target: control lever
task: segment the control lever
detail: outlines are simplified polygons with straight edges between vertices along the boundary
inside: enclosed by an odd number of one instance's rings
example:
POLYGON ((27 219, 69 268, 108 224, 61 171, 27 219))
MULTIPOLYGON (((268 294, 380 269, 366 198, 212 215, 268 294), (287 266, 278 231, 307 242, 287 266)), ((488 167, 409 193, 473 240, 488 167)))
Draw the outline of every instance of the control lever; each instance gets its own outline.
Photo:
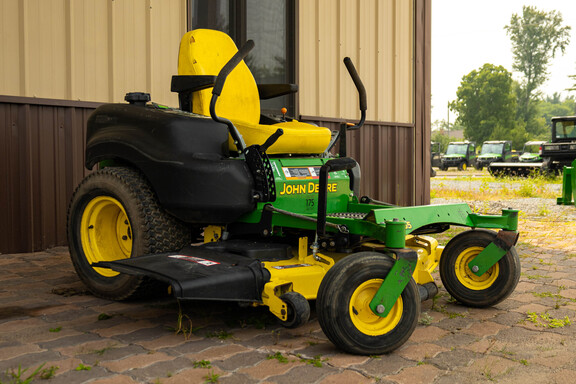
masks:
POLYGON ((284 131, 280 128, 279 128, 267 139, 265 143, 261 145, 259 149, 261 153, 265 153, 278 139, 278 138, 284 134, 284 131))

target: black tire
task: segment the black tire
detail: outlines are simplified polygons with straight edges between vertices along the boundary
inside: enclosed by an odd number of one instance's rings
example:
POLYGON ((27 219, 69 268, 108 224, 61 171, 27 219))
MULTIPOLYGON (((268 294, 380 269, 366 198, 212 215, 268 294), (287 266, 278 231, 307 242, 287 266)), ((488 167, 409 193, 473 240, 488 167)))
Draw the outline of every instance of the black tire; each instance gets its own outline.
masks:
POLYGON ((281 321, 282 325, 287 328, 296 328, 307 323, 310 317, 310 306, 308 301, 302 294, 295 292, 288 292, 279 297, 287 304, 287 321, 281 321))
POLYGON ((475 164, 475 166, 474 166, 476 170, 481 171, 483 170, 483 166, 480 164, 475 164))
POLYGON ((449 167, 443 164, 442 163, 439 167, 440 170, 442 171, 446 171, 448 168, 449 167))
POLYGON ((458 169, 459 171, 463 171, 467 170, 467 163, 464 161, 458 164, 458 169))
POLYGON ((459 234, 449 241, 441 256, 439 268, 442 282, 444 286, 454 299, 467 306, 474 307, 486 307, 494 305, 504 300, 513 292, 519 281, 521 269, 520 261, 516 249, 513 247, 501 258, 497 264, 480 277, 473 274, 467 265, 471 260, 492 242, 496 239, 496 232, 487 230, 470 230, 459 234))
POLYGON ((327 272, 321 283, 317 297, 316 310, 319 322, 326 336, 339 348, 349 353, 367 355, 377 355, 391 352, 405 343, 411 335, 417 325, 420 312, 420 298, 416 284, 412 278, 387 317, 381 318, 371 311, 368 305, 374 295, 394 264, 394 260, 388 256, 374 252, 362 252, 345 257, 327 272))
POLYGON ((109 269, 91 267, 92 262, 109 261, 134 257, 146 254, 178 250, 191 242, 191 231, 189 227, 168 214, 160 207, 154 192, 144 177, 136 170, 124 167, 108 167, 88 175, 77 188, 69 205, 67 230, 71 259, 77 274, 93 294, 106 299, 121 300, 137 295, 141 296, 148 293, 146 288, 151 288, 150 279, 126 274, 119 274, 109 269))

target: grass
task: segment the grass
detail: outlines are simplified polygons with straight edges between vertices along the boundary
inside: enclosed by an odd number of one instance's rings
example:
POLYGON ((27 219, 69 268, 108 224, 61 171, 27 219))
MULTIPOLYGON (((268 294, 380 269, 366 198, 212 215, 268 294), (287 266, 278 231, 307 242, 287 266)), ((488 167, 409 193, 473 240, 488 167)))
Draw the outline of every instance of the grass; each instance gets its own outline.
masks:
MULTIPOLYGON (((26 368, 22 369, 21 365, 19 365, 17 370, 10 370, 6 372, 6 376, 10 377, 10 382, 5 384, 25 384, 32 383, 34 379, 39 378, 42 380, 48 380, 54 377, 56 372, 60 368, 57 366, 51 366, 48 368, 44 368, 45 362, 39 366, 31 374, 26 377, 25 376, 29 369, 30 368, 26 368)), ((0 379, 0 384, 4 384, 3 383, 0 379)))
POLYGON ((472 200, 500 200, 516 198, 527 198, 531 197, 550 198, 557 198, 557 193, 548 188, 548 184, 561 184, 561 178, 555 178, 553 179, 542 176, 527 178, 508 177, 502 178, 495 178, 491 176, 473 177, 468 176, 462 177, 451 178, 448 180, 461 181, 480 181, 479 188, 471 188, 468 190, 463 190, 455 188, 449 188, 441 181, 436 188, 431 190, 431 198, 438 198, 459 199, 467 201, 472 200), (490 183, 494 183, 503 184, 496 189, 490 188, 490 183), (518 188, 508 188, 509 184, 519 184, 518 188))

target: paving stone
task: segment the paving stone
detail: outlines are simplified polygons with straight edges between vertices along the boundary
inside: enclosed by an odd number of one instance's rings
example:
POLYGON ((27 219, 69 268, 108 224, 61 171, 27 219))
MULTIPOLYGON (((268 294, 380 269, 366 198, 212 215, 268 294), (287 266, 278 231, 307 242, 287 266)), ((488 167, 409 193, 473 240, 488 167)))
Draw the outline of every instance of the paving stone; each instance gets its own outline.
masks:
POLYGON ((117 375, 109 377, 103 379, 99 379, 89 382, 92 384, 131 384, 140 383, 129 376, 125 375, 117 375))
POLYGON ((120 373, 129 371, 133 369, 145 367, 162 361, 171 360, 172 357, 160 352, 156 352, 152 353, 147 353, 134 355, 124 358, 117 360, 103 362, 99 365, 111 371, 120 373))
POLYGON ((448 351, 449 349, 440 346, 436 344, 428 343, 420 343, 416 344, 405 345, 395 352, 400 356, 409 360, 415 361, 419 362, 431 359, 438 355, 439 353, 448 351))
POLYGON ((352 383, 356 384, 373 383, 375 379, 370 377, 367 377, 355 371, 349 370, 343 370, 345 371, 333 374, 321 379, 320 384, 347 384, 352 383))
MULTIPOLYGON (((475 360, 481 356, 480 354, 475 352, 463 349, 455 349, 445 352, 443 352, 432 358, 426 361, 443 370, 456 370, 460 368, 469 366, 475 360)), ((458 383, 462 381, 455 381, 452 383, 458 383)))
POLYGON ((198 353, 187 354, 186 357, 193 361, 202 361, 200 360, 214 361, 218 360, 221 361, 227 358, 237 354, 249 351, 249 349, 241 345, 235 344, 225 344, 208 348, 198 353))
MULTIPOLYGON (((196 369, 192 368, 187 368, 182 370, 176 374, 172 374, 168 377, 164 379, 158 380, 163 384, 180 384, 203 383, 208 383, 207 379, 216 375, 218 375, 218 383, 221 383, 226 377, 227 379, 226 373, 223 372, 217 368, 204 369, 200 368, 196 369)), ((153 382, 156 380, 150 380, 147 382, 153 382)))
POLYGON ((354 366, 354 368, 365 375, 376 377, 382 377, 398 373, 402 368, 416 365, 416 362, 405 359, 395 353, 390 353, 392 354, 384 355, 378 358, 373 358, 367 361, 366 363, 354 366))
POLYGON ((241 368, 236 372, 239 373, 244 374, 256 380, 263 380, 273 376, 283 375, 292 369, 296 366, 303 366, 307 364, 296 357, 287 355, 288 356, 282 356, 286 358, 286 362, 282 362, 276 359, 268 359, 268 357, 260 362, 252 366, 241 368))
POLYGON ((23 368, 31 368, 31 372, 32 371, 45 362, 55 360, 53 361, 61 360, 62 358, 59 353, 52 351, 40 351, 42 352, 30 353, 18 356, 14 358, 3 360, 5 359, 0 359, 0 372, 5 372, 8 370, 17 370, 19 366, 23 368))
POLYGON ((248 351, 232 355, 232 356, 226 359, 211 362, 216 366, 223 370, 232 372, 237 370, 241 368, 251 366, 267 358, 267 354, 255 351, 248 351))
MULTIPOLYGON (((157 363, 151 365, 143 368, 138 368, 130 371, 130 375, 140 382, 152 382, 156 379, 159 378, 162 383, 167 382, 166 378, 173 378, 178 377, 180 372, 186 370, 191 373, 195 372, 192 362, 189 359, 181 357, 157 363)), ((214 372, 218 373, 217 368, 214 368, 214 372)), ((202 374, 206 376, 206 373, 202 374)))
POLYGON ((143 355, 149 353, 141 347, 136 345, 132 345, 120 346, 111 345, 111 346, 100 349, 93 350, 86 353, 77 355, 77 357, 90 364, 98 364, 103 363, 109 361, 114 361, 135 355, 143 355))
POLYGON ((34 344, 23 344, 21 345, 17 345, 15 346, 2 348, 0 351, 0 360, 7 360, 15 358, 22 355, 40 352, 42 349, 38 345, 34 344))
POLYGON ((428 364, 424 364, 413 367, 409 367, 404 369, 399 373, 395 375, 389 376, 388 379, 396 382, 399 384, 426 384, 433 383, 437 376, 443 372, 434 366, 428 364))
POLYGON ((134 332, 139 329, 144 328, 153 328, 157 326, 157 325, 151 322, 144 320, 133 322, 127 321, 113 327, 96 329, 93 331, 103 337, 111 337, 119 335, 125 335, 134 332))
POLYGON ((229 375, 222 378, 218 380, 218 383, 225 384, 252 384, 259 383, 259 381, 246 375, 238 373, 233 373, 229 375))
POLYGON ((309 364, 307 365, 295 367, 285 374, 276 376, 269 377, 266 381, 281 384, 308 383, 313 383, 327 376, 338 372, 337 369, 324 365, 323 367, 315 367, 309 364))
POLYGON ((428 326, 426 327, 420 327, 416 328, 413 334, 411 335, 410 340, 414 342, 427 342, 436 341, 441 339, 449 334, 449 332, 436 326, 428 326))
POLYGON ((88 342, 95 341, 101 339, 97 336, 99 335, 84 333, 78 335, 63 337, 52 340, 39 343, 39 346, 44 349, 58 349, 70 346, 74 346, 81 345, 88 342))

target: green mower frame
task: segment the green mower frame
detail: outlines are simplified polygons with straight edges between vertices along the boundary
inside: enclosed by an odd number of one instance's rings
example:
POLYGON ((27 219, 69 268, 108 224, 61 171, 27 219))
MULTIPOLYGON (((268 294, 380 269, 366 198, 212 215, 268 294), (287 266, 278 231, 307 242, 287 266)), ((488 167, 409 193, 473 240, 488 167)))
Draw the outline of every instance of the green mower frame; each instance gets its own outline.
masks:
POLYGON ((250 41, 214 76, 175 76, 172 89, 180 93, 180 110, 149 103, 149 94, 127 94, 128 104, 103 105, 91 116, 88 127, 86 164, 89 169, 99 163, 100 169, 87 176, 77 188, 69 207, 68 234, 72 262, 80 278, 96 296, 118 300, 147 293, 155 280, 168 284, 174 297, 184 300, 221 300, 267 306, 285 327, 298 327, 310 319, 309 300, 316 300, 316 314, 323 331, 336 346, 349 353, 372 355, 386 353, 400 347, 414 331, 420 314, 420 302, 432 298, 438 291, 432 274, 438 267, 444 287, 457 300, 467 306, 482 307, 498 304, 513 292, 520 277, 520 262, 514 246, 517 240, 518 210, 504 209, 501 215, 473 214, 467 204, 400 207, 359 196, 360 171, 356 161, 346 156, 346 131, 362 127, 366 116, 366 92, 350 59, 343 60, 358 90, 361 119, 354 127, 343 123, 323 153, 306 155, 267 155, 268 149, 283 138, 283 130, 279 128, 264 142, 247 145, 235 123, 216 114, 216 105, 228 76, 254 46, 250 41), (190 112, 190 94, 212 86, 211 118, 190 112), (443 232, 453 226, 470 227, 442 246, 430 234, 443 232), (222 149, 229 136, 233 139, 237 152, 222 149), (340 145, 338 156, 330 153, 338 141, 340 145))

